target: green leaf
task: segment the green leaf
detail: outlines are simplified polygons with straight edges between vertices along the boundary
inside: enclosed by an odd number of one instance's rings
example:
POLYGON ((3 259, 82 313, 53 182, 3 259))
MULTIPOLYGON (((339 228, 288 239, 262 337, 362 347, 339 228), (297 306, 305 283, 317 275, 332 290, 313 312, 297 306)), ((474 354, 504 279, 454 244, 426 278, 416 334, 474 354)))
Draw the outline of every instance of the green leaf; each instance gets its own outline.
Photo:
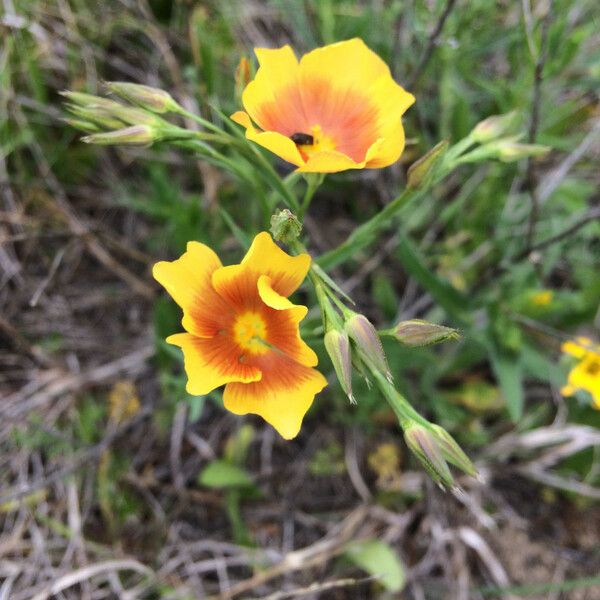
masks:
POLYGON ((201 485, 213 488, 234 488, 249 487, 253 485, 250 475, 243 469, 223 460, 215 460, 206 466, 199 476, 198 480, 201 485))
POLYGON ((502 391, 505 397, 508 411, 513 422, 517 422, 522 416, 524 399, 522 366, 516 355, 511 355, 498 351, 498 349, 491 347, 489 352, 492 368, 502 391))
POLYGON ((387 589, 394 592, 398 592, 404 587, 405 579, 404 567, 396 553, 389 544, 375 539, 353 543, 348 546, 344 554, 351 562, 379 580, 382 585, 387 589))

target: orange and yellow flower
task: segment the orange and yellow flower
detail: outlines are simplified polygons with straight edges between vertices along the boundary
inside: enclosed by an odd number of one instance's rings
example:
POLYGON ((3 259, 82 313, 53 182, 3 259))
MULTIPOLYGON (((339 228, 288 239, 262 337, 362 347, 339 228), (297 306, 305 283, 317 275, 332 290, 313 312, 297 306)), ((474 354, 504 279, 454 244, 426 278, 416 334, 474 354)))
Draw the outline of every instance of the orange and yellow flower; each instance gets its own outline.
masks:
POLYGON ((253 81, 248 84, 242 95, 242 101, 246 112, 238 111, 231 118, 246 128, 246 137, 298 167, 297 171, 325 173, 352 169, 385 167, 397 161, 404 149, 405 137, 401 118, 415 98, 394 81, 386 63, 366 46, 362 40, 356 38, 315 49, 298 60, 289 45, 276 49, 256 48, 255 52, 260 66, 253 81))
POLYGON ((574 341, 569 341, 564 343, 561 348, 563 352, 576 358, 578 361, 569 373, 567 384, 560 389, 563 396, 572 396, 577 390, 586 390, 592 397, 594 409, 595 408, 600 410, 600 345, 595 345, 590 339, 583 337, 579 337, 574 341))
POLYGON ((182 323, 185 332, 170 336, 166 342, 179 346, 184 353, 184 366, 188 379, 186 390, 192 395, 204 395, 226 383, 223 398, 225 408, 238 415, 250 413, 260 415, 286 439, 295 437, 315 395, 325 387, 326 379, 314 368, 318 361, 316 355, 299 337, 299 323, 307 313, 307 307, 293 304, 288 298, 300 285, 306 276, 310 265, 310 255, 290 256, 277 246, 268 233, 262 232, 256 236, 248 252, 239 265, 223 266, 215 253, 207 245, 189 241, 186 253, 173 262, 158 262, 152 273, 184 311, 182 323))

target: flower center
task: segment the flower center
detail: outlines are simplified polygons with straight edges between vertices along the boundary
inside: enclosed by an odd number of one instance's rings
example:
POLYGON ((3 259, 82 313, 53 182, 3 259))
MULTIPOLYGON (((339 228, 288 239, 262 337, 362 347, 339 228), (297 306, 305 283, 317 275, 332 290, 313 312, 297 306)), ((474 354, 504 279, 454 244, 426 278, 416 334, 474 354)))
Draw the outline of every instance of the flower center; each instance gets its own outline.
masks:
POLYGON ((267 332, 266 324, 264 318, 259 314, 255 312, 247 312, 238 316, 235 321, 233 327, 233 336, 235 341, 243 350, 256 355, 263 354, 269 350, 269 346, 265 340, 267 332))
POLYGON ((305 160, 315 153, 321 151, 335 150, 336 144, 334 140, 331 136, 324 134, 320 125, 314 125, 310 128, 310 132, 300 132, 293 135, 292 138, 296 143, 301 154, 305 160))
POLYGON ((594 376, 600 374, 600 360, 591 359, 588 363, 585 368, 586 371, 589 375, 594 376))

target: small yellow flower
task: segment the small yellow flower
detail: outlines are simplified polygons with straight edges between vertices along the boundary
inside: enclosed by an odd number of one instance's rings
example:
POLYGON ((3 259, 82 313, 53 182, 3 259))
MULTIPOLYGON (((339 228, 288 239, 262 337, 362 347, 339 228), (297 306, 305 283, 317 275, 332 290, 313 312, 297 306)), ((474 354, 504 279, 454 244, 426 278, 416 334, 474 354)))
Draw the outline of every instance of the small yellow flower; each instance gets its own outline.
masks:
POLYGON ((371 469, 377 474, 379 483, 383 483, 400 478, 400 452, 398 447, 392 443, 382 443, 377 446, 377 448, 368 455, 368 463, 371 469))
POLYGON ((536 306, 542 307, 546 306, 552 302, 554 294, 552 290, 544 290, 533 293, 530 297, 530 303, 536 306))
POLYGON ((242 100, 246 112, 236 112, 231 118, 246 128, 246 137, 298 167, 297 171, 324 173, 353 169, 386 167, 397 161, 404 149, 405 137, 401 118, 415 98, 394 81, 387 65, 360 39, 356 38, 315 49, 298 60, 289 45, 276 49, 256 48, 255 52, 260 66, 253 81, 248 84, 243 93, 242 100), (256 123, 262 131, 255 128, 252 122, 256 123))
POLYGON ((564 353, 575 357, 578 361, 569 373, 567 384, 560 389, 563 396, 572 396, 577 390, 584 390, 591 394, 594 408, 600 409, 600 346, 593 343, 590 339, 583 337, 579 337, 574 341, 569 341, 564 343, 561 349, 564 353))
POLYGON ((187 331, 170 336, 166 342, 179 346, 184 353, 184 366, 188 379, 186 390, 191 394, 204 395, 226 383, 223 398, 225 408, 238 415, 250 413, 260 415, 286 439, 295 437, 315 395, 326 386, 326 379, 313 367, 317 365, 317 356, 299 337, 299 323, 307 313, 307 307, 292 304, 287 298, 302 284, 310 266, 310 257, 306 254, 292 257, 279 248, 268 233, 262 232, 256 236, 241 264, 224 267, 215 253, 207 245, 189 241, 186 253, 173 262, 159 262, 154 266, 153 274, 183 310, 182 326, 187 331))
POLYGON ((140 411, 140 402, 134 382, 130 380, 119 380, 113 386, 109 394, 109 408, 108 412, 110 421, 116 424, 123 422, 132 417, 140 411))

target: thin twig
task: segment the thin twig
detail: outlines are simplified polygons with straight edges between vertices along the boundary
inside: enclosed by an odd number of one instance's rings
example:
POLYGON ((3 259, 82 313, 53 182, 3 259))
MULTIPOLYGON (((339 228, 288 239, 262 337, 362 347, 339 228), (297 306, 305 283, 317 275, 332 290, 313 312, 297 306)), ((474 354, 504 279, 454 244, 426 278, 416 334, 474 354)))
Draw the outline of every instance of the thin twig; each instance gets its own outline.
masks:
POLYGON ((432 55, 435 46, 442 31, 447 19, 454 7, 456 0, 447 0, 446 5, 434 29, 429 37, 427 46, 417 66, 413 75, 409 80, 407 87, 409 90, 415 87, 423 74, 428 63, 432 55))
POLYGON ((321 593, 327 591, 346 587, 357 586, 377 580, 377 577, 370 576, 365 578, 357 579, 350 578, 334 580, 321 583, 317 582, 312 584, 307 587, 299 588, 293 590, 276 592, 267 596, 251 599, 252 600, 285 600, 310 594, 321 593))
POLYGON ((600 218, 600 207, 594 207, 587 211, 583 217, 562 231, 545 239, 529 248, 522 251, 515 259, 518 261, 524 258, 532 252, 544 249, 568 237, 587 224, 600 218))
MULTIPOLYGON (((540 48, 535 66, 533 94, 532 103, 530 125, 528 135, 528 144, 534 144, 536 140, 539 127, 540 116, 541 92, 541 88, 543 77, 543 72, 547 56, 547 49, 548 33, 552 12, 552 0, 550 0, 542 25, 540 48)), ((533 243, 540 207, 540 201, 538 191, 538 179, 536 166, 533 158, 529 157, 527 163, 527 169, 526 184, 529 190, 531 199, 531 208, 526 236, 526 249, 528 254, 533 243)))

